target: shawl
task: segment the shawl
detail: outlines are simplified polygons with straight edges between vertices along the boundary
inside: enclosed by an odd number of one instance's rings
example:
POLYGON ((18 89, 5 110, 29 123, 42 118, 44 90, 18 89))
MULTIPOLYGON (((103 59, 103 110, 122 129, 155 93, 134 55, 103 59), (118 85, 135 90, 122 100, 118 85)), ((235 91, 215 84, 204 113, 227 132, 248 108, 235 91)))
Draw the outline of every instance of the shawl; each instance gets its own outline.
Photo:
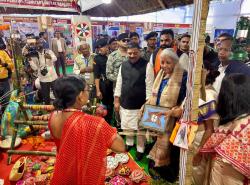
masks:
MULTIPOLYGON (((179 64, 176 64, 173 72, 166 86, 163 90, 162 95, 161 93, 160 103, 159 105, 163 107, 171 108, 175 106, 176 106, 179 95, 180 89, 182 84, 183 74, 184 70, 181 68, 179 64)), ((157 97, 157 96, 164 74, 163 70, 160 70, 154 82, 152 90, 152 96, 149 98, 148 103, 148 104, 152 105, 156 105, 157 97)))
POLYGON ((245 116, 245 117, 237 119, 224 125, 219 126, 207 141, 203 147, 199 152, 204 152, 215 153, 221 157, 227 160, 235 169, 248 178, 250 178, 250 122, 250 116, 245 116))
POLYGON ((65 121, 62 133, 60 147, 59 152, 56 157, 56 161, 54 173, 52 178, 51 185, 91 185, 89 184, 98 185, 104 184, 106 166, 106 153, 107 149, 112 145, 113 140, 116 136, 116 130, 107 124, 103 118, 101 118, 85 114, 81 112, 75 112, 65 121))

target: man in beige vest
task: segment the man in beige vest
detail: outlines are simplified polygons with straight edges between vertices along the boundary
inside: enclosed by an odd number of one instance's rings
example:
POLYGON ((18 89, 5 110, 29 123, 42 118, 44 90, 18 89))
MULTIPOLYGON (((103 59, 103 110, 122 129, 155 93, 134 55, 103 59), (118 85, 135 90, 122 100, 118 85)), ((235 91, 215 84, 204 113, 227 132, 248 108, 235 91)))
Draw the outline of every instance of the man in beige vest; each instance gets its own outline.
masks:
POLYGON ((61 33, 58 31, 56 31, 55 34, 55 38, 52 39, 52 50, 55 54, 57 58, 57 60, 55 64, 56 72, 59 78, 60 77, 60 73, 59 69, 61 65, 62 68, 62 70, 64 77, 66 74, 66 70, 65 66, 66 58, 66 48, 67 48, 65 39, 61 37, 61 33))
POLYGON ((93 85, 94 83, 93 66, 94 58, 95 54, 90 52, 90 46, 88 43, 84 43, 79 46, 78 47, 78 54, 75 59, 74 62, 73 73, 79 75, 81 75, 86 81, 89 85, 93 85))

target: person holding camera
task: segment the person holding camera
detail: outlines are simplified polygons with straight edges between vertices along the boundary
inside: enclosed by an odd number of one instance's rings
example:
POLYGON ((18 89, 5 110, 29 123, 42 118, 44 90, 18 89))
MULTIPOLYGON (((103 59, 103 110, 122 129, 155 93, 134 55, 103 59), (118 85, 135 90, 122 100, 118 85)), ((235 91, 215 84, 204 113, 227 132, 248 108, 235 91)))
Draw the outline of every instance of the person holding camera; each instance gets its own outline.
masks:
POLYGON ((37 71, 34 71, 31 67, 29 61, 31 58, 32 57, 36 57, 37 55, 36 46, 36 42, 37 38, 32 34, 26 34, 26 43, 24 47, 22 49, 22 54, 24 58, 23 64, 24 68, 25 75, 29 83, 32 84, 33 81, 38 78, 37 74, 37 71))
POLYGON ((38 78, 40 82, 42 98, 45 104, 50 104, 50 89, 54 90, 54 82, 58 77, 56 71, 54 67, 54 63, 57 59, 57 58, 53 52, 52 50, 46 49, 43 48, 43 42, 40 38, 36 43, 36 49, 37 55, 35 56, 31 56, 29 61, 30 65, 33 70, 38 72, 38 78))

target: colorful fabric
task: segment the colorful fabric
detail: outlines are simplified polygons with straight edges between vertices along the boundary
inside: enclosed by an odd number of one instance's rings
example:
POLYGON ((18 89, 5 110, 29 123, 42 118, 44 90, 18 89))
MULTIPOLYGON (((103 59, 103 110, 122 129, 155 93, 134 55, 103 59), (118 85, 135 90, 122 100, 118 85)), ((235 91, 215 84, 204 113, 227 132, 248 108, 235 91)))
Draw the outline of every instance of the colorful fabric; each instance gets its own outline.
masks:
POLYGON ((74 112, 64 123, 59 151, 56 157, 55 169, 52 180, 51 185, 63 185, 67 184, 82 185, 88 185, 93 184, 97 185, 104 184, 105 175, 106 167, 106 153, 108 148, 110 148, 112 143, 116 136, 116 129, 108 125, 103 118, 101 118, 85 114, 81 112, 74 112))
POLYGON ((198 123, 200 123, 209 118, 213 115, 216 114, 216 101, 214 100, 211 101, 206 103, 200 106, 199 107, 199 112, 198 123))
POLYGON ((248 178, 250 178, 250 122, 250 116, 246 116, 235 120, 219 127, 215 131, 215 132, 208 140, 200 151, 203 152, 214 152, 222 158, 227 160, 235 169, 248 178))
MULTIPOLYGON (((12 92, 9 103, 6 108, 2 117, 1 122, 1 135, 3 136, 12 135, 13 130, 15 127, 14 122, 16 119, 20 119, 24 117, 23 112, 19 110, 19 105, 15 100, 17 96, 17 92, 16 90, 12 92)), ((25 137, 29 131, 29 127, 25 125, 19 125, 18 128, 17 132, 18 136, 23 137, 25 137)), ((32 114, 31 111, 27 110, 25 110, 29 118, 33 115, 32 114)))
POLYGON ((14 127, 14 120, 16 119, 19 108, 19 104, 15 102, 11 101, 10 101, 2 117, 1 124, 1 135, 3 136, 10 135, 12 131, 10 130, 12 129, 9 129, 14 127))
POLYGON ((222 185, 220 184, 227 185, 250 185, 246 182, 243 181, 245 181, 245 177, 238 171, 233 168, 231 164, 228 163, 223 161, 223 159, 217 158, 215 158, 212 162, 212 168, 209 181, 209 185, 222 185))

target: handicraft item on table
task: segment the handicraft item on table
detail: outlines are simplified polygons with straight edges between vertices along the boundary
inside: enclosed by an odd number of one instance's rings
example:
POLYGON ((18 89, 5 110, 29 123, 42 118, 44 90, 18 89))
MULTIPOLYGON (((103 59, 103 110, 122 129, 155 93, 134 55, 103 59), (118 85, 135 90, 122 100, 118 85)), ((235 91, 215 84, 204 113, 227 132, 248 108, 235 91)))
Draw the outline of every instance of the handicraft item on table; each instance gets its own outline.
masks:
POLYGON ((164 115, 165 112, 169 110, 169 108, 162 107, 149 105, 145 105, 144 111, 140 124, 142 127, 147 129, 150 130, 159 132, 164 133, 166 129, 166 125, 168 121, 169 118, 164 115))
POLYGON ((29 177, 29 178, 25 180, 25 185, 34 185, 35 183, 35 179, 36 181, 35 177, 29 177))
POLYGON ((115 174, 113 169, 107 168, 106 171, 105 176, 106 178, 111 177, 113 177, 115 174))
POLYGON ((116 154, 115 157, 116 161, 121 163, 124 164, 128 162, 129 160, 129 156, 125 153, 119 153, 121 154, 116 154))
POLYGON ((21 179, 26 169, 26 162, 27 158, 26 157, 22 157, 17 161, 16 162, 12 168, 9 176, 9 180, 12 181, 17 181, 21 179))
POLYGON ((10 180, 13 181, 17 181, 16 185, 35 185, 33 184, 40 185, 47 185, 52 177, 52 175, 54 168, 54 162, 51 161, 56 159, 53 157, 48 158, 47 156, 39 156, 37 157, 21 157, 14 165, 10 174, 10 180))
POLYGON ((128 183, 126 179, 125 178, 120 176, 117 176, 113 178, 108 182, 112 185, 126 185, 128 183))
POLYGON ((43 174, 38 176, 37 176, 35 180, 35 184, 38 185, 47 185, 48 181, 48 175, 47 174, 43 174))
POLYGON ((118 175, 124 176, 128 176, 129 175, 131 171, 129 167, 125 165, 122 165, 119 169, 118 173, 120 174, 118 175))
POLYGON ((138 183, 145 180, 145 175, 143 171, 138 169, 137 169, 133 171, 132 172, 130 176, 130 178, 133 182, 138 183))
MULTIPOLYGON (((0 148, 7 149, 11 148, 11 140, 12 140, 11 136, 7 136, 5 137, 6 139, 2 141, 0 141, 0 148)), ((20 137, 17 137, 15 143, 14 147, 17 147, 21 144, 22 140, 20 137)))
POLYGON ((116 169, 118 166, 119 162, 112 156, 108 156, 107 159, 107 168, 114 169, 116 169))

